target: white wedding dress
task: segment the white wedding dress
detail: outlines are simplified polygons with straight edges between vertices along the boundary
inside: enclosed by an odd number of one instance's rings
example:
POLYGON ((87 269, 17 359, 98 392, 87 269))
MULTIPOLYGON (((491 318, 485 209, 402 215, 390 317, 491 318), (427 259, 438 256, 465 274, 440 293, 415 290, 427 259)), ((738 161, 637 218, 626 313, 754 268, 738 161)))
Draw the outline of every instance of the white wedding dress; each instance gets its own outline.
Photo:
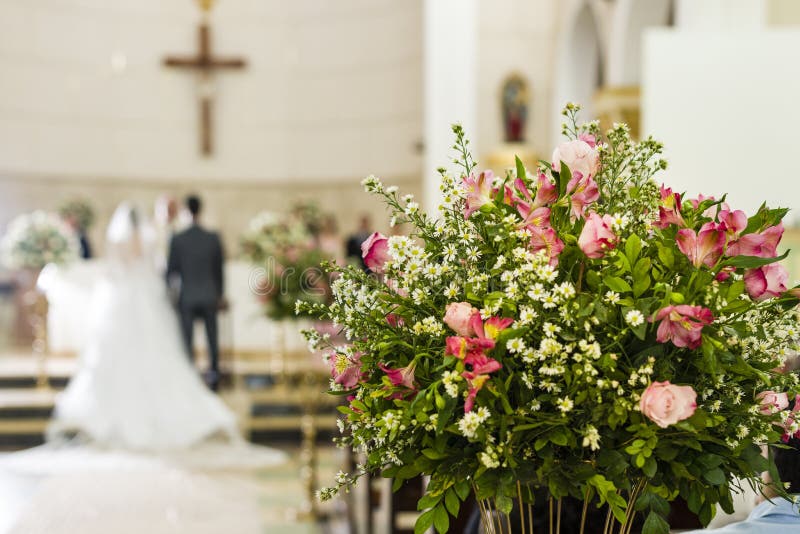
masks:
POLYGON ((0 467, 20 467, 36 465, 38 470, 57 471, 73 463, 85 466, 86 462, 117 469, 121 467, 120 458, 132 459, 131 467, 153 457, 190 463, 194 467, 256 467, 283 463, 287 456, 281 451, 247 444, 239 435, 234 414, 205 385, 185 352, 176 315, 168 298, 164 279, 157 274, 152 259, 156 233, 124 202, 115 212, 107 232, 107 264, 93 292, 86 331, 88 336, 79 361, 79 368, 64 391, 57 397, 53 418, 48 430, 48 445, 11 455, 0 463, 0 467))

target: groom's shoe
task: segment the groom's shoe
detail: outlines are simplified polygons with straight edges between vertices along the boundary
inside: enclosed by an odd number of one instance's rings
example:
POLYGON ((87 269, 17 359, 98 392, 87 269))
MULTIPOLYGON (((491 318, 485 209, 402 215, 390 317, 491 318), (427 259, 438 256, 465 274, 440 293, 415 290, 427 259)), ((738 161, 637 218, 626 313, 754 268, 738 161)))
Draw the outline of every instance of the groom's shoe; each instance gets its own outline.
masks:
POLYGON ((219 388, 220 376, 218 372, 212 371, 208 371, 206 378, 206 383, 207 381, 208 386, 212 391, 217 392, 219 388))

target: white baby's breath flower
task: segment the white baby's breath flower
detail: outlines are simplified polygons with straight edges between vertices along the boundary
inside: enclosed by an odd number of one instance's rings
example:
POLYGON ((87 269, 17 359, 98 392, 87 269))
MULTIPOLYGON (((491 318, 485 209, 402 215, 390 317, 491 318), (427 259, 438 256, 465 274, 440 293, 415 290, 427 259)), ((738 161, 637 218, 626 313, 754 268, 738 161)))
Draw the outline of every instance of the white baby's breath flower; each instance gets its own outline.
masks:
POLYGON ((606 302, 613 305, 618 303, 620 299, 620 297, 619 293, 612 291, 607 291, 605 294, 604 299, 606 302))

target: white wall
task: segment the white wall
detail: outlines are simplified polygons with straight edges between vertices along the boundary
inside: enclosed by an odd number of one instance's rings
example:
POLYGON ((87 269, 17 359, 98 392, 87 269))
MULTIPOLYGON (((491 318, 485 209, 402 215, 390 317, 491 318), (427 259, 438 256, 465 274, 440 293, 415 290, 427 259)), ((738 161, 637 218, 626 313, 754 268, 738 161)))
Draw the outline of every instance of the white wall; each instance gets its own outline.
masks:
POLYGON ((212 16, 213 46, 217 54, 244 54, 250 64, 245 72, 223 73, 217 77, 216 122, 216 155, 207 161, 198 155, 196 88, 193 76, 160 66, 164 54, 194 52, 197 11, 193 1, 133 0, 3 0, 0 4, 0 176, 30 173, 79 177, 187 180, 199 178, 271 181, 357 179, 371 172, 388 176, 418 174, 422 160, 413 148, 422 136, 422 1, 364 0, 248 0, 220 1, 212 16), (127 65, 120 73, 112 69, 112 57, 125 58, 127 65))
MULTIPOLYGON (((645 36, 642 111, 644 133, 651 133, 666 144, 670 168, 664 176, 673 187, 693 195, 700 193, 714 195, 729 192, 728 201, 733 206, 752 213, 764 199, 772 206, 800 208, 800 182, 796 175, 798 148, 797 126, 800 121, 800 72, 797 68, 796 51, 800 49, 800 31, 685 32, 670 30, 650 30, 645 36)), ((788 220, 798 222, 798 213, 791 213, 788 220)))

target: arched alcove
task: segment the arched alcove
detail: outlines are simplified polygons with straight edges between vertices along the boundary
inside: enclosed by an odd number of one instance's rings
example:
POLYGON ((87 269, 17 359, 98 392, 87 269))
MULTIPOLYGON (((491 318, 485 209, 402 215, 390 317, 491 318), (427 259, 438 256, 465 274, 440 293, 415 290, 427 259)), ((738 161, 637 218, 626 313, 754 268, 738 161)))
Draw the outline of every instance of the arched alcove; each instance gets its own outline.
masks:
POLYGON ((590 118, 594 116, 592 101, 595 93, 604 83, 603 50, 597 18, 590 5, 585 2, 574 2, 568 12, 557 56, 553 108, 553 141, 560 139, 562 118, 560 112, 566 102, 578 102, 584 107, 583 117, 590 118))

